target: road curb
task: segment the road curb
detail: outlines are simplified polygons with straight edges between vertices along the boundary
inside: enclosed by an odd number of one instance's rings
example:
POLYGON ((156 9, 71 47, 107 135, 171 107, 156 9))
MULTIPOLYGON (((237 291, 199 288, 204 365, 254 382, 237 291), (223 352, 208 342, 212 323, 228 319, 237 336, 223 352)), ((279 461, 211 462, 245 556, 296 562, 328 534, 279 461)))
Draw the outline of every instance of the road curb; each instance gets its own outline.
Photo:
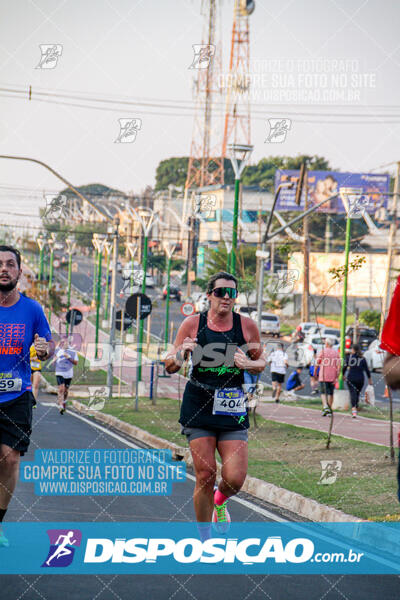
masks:
MULTIPOLYGON (((314 500, 254 477, 247 477, 241 490, 259 499, 280 507, 311 521, 320 522, 361 522, 362 520, 329 506, 321 504, 314 500)), ((95 421, 113 428, 128 436, 143 442, 153 448, 161 449, 170 449, 175 460, 184 460, 188 466, 193 466, 192 458, 189 449, 185 448, 154 435, 136 426, 127 423, 111 415, 90 410, 84 405, 76 400, 72 400, 71 404, 78 413, 92 417, 95 421)), ((218 462, 218 471, 220 474, 220 466, 218 462)))

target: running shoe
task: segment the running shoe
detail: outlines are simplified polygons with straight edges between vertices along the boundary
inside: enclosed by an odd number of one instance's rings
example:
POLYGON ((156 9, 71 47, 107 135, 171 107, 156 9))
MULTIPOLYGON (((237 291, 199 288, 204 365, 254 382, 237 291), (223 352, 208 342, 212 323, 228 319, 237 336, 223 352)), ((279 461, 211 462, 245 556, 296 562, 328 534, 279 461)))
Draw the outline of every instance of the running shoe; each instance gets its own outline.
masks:
POLYGON ((229 531, 231 519, 227 507, 227 500, 221 505, 214 505, 213 517, 212 518, 213 526, 216 532, 220 534, 224 534, 229 531))
POLYGON ((322 416, 324 417, 330 414, 331 414, 329 408, 327 407, 325 407, 322 412, 322 416))
POLYGON ((0 548, 3 547, 9 547, 9 542, 7 538, 5 537, 4 533, 0 527, 0 548))
POLYGON ((357 417, 357 410, 356 408, 352 408, 352 417, 355 418, 357 417))

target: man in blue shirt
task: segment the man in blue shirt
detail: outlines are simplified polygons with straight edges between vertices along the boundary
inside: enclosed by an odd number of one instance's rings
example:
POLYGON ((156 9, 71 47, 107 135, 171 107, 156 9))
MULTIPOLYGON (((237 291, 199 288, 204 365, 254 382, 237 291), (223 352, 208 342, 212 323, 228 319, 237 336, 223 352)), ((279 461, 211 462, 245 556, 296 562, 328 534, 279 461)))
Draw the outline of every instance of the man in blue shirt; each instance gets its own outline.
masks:
MULTIPOLYGON (((21 275, 21 257, 19 251, 9 246, 0 245, 0 525, 3 520, 18 479, 20 457, 27 451, 31 435, 33 398, 30 371, 30 347, 33 343, 39 360, 46 360, 54 351, 49 324, 39 303, 19 293, 17 285, 21 275)), ((7 546, 8 542, 0 528, 0 546, 7 546)))

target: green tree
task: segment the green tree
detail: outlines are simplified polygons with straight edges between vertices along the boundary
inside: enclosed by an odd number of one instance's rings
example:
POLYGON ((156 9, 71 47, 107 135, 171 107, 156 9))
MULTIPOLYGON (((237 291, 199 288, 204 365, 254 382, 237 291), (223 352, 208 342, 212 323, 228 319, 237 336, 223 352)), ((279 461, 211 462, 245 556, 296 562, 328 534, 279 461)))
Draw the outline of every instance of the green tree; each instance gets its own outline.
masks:
MULTIPOLYGON (((156 191, 167 190, 169 185, 172 185, 184 188, 186 181, 189 159, 188 157, 171 157, 160 162, 156 170, 156 182, 155 189, 156 191)), ((229 185, 234 183, 234 175, 230 159, 224 159, 225 183, 229 185)), ((216 170, 217 166, 215 163, 211 163, 209 167, 209 171, 212 172, 216 170)), ((200 161, 195 161, 195 165, 200 166, 200 161)))
POLYGON ((309 170, 330 170, 329 162, 323 157, 315 155, 299 155, 295 157, 285 156, 272 156, 261 159, 256 165, 248 165, 245 170, 242 179, 243 185, 253 185, 265 188, 272 193, 274 190, 275 174, 277 169, 300 169, 301 164, 307 160, 309 170))
POLYGON ((375 310, 366 310, 360 313, 360 321, 369 327, 376 329, 379 333, 380 327, 381 315, 379 311, 375 310))

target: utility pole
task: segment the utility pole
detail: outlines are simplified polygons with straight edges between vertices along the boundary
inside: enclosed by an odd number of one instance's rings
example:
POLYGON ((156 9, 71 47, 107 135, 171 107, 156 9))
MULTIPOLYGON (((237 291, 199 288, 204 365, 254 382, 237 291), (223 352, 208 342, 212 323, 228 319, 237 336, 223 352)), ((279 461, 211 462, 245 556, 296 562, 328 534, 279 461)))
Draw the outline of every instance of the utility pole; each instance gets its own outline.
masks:
POLYGON ((382 333, 383 326, 388 308, 389 304, 391 288, 391 272, 396 239, 397 221, 397 217, 398 199, 400 191, 400 161, 397 162, 397 167, 394 186, 393 215, 389 230, 389 237, 387 257, 387 267, 384 292, 382 302, 380 330, 382 333))

